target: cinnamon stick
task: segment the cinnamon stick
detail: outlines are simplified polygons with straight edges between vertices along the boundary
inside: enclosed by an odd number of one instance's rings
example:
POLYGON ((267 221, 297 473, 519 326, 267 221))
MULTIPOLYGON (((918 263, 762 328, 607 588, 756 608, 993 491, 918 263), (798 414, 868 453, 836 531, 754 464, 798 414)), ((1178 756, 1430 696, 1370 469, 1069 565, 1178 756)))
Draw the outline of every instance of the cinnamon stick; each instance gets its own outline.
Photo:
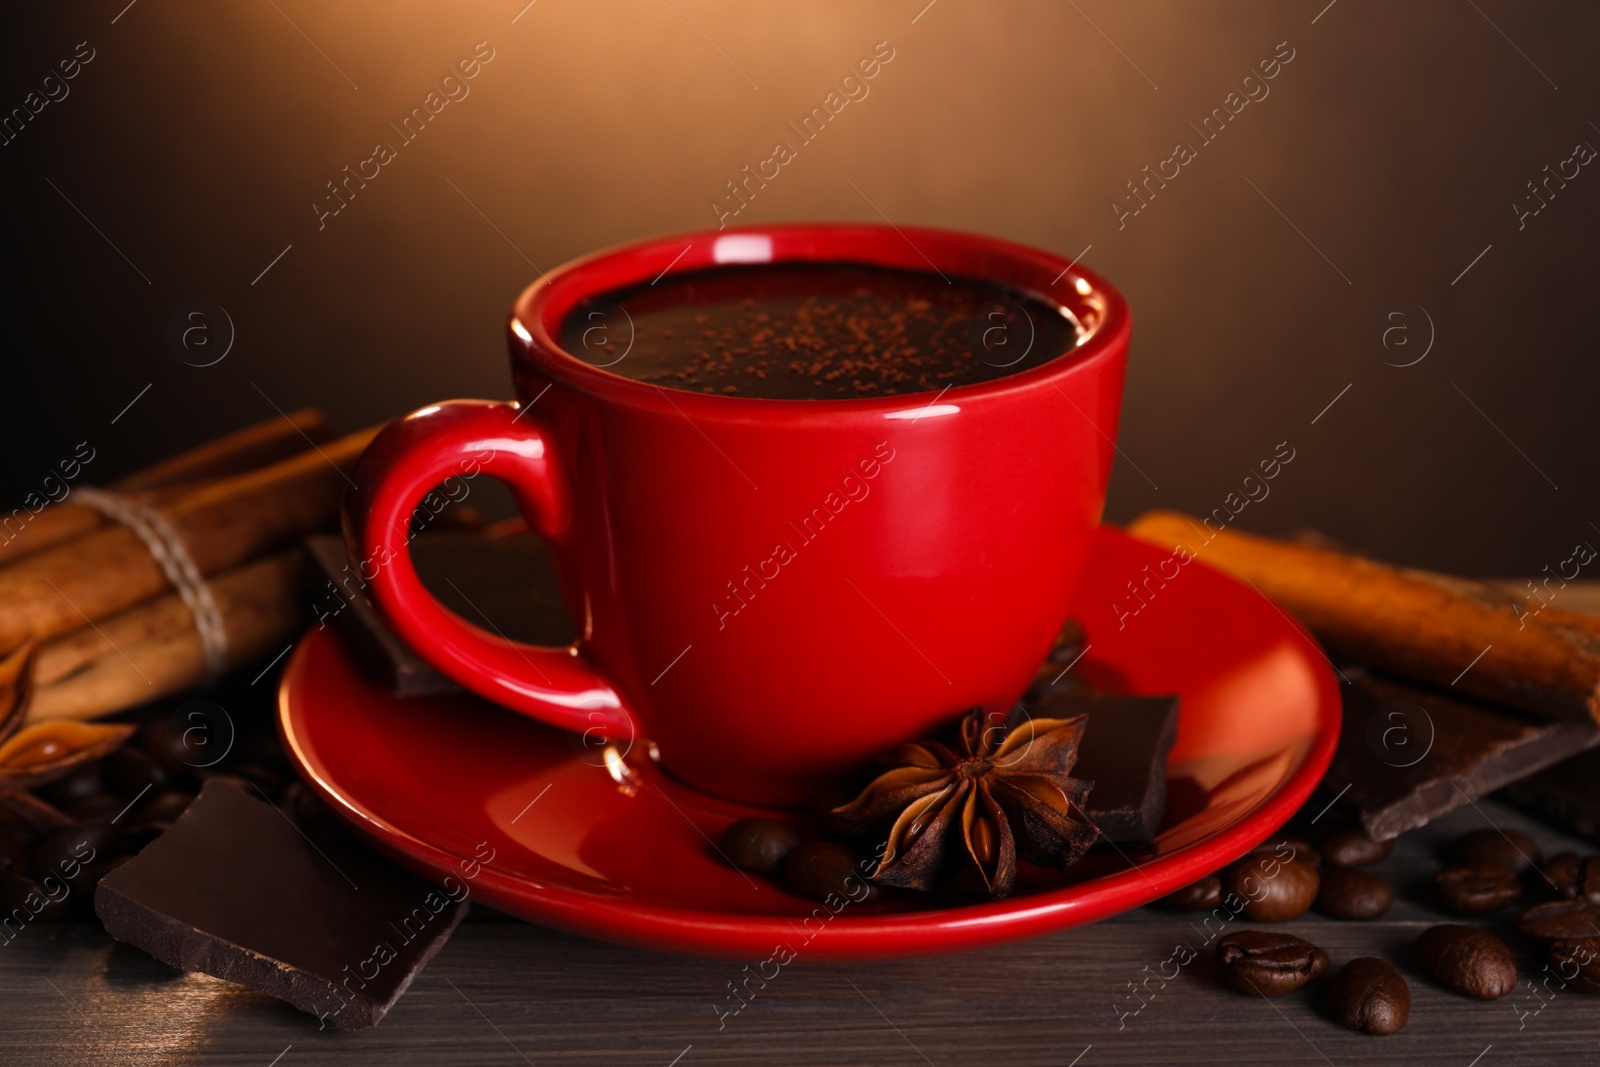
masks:
MULTIPOLYGON (((35 688, 26 721, 95 718, 186 690, 204 680, 205 668, 201 640, 186 607, 175 593, 145 603, 84 630, 43 644, 36 659, 35 688)), ((227 644, 226 668, 233 669, 264 660, 286 648, 310 621, 303 594, 310 566, 303 550, 296 548, 233 569, 206 583, 222 617, 227 644)))
POLYGON ((314 444, 321 444, 333 436, 325 414, 320 409, 304 408, 233 432, 145 468, 113 483, 110 487, 120 491, 139 491, 218 478, 245 472, 291 456, 314 444))
MULTIPOLYGON (((351 482, 338 464, 351 466, 378 430, 374 427, 255 470, 197 487, 162 510, 202 575, 212 575, 311 532, 334 525, 342 493, 351 482)), ((98 530, 23 558, 0 569, 0 648, 11 648, 30 636, 46 639, 113 615, 170 588, 166 576, 134 531, 119 525, 98 530)))
POLYGON ((1332 650, 1397 674, 1554 717, 1588 717, 1600 723, 1600 620, 1552 608, 1541 611, 1485 583, 1387 565, 1363 557, 1206 526, 1201 520, 1175 512, 1150 512, 1130 524, 1128 532, 1159 547, 1186 555, 1248 582, 1295 615, 1332 650))
MULTIPOLYGON (((323 412, 310 408, 294 411, 225 436, 150 466, 113 483, 111 488, 127 493, 144 494, 154 490, 166 490, 139 499, 158 503, 175 498, 194 483, 244 472, 280 460, 304 449, 308 442, 321 444, 332 435, 323 412)), ((110 524, 100 511, 71 502, 70 490, 61 503, 49 505, 27 519, 26 524, 8 539, 0 540, 0 563, 8 562, 110 524)))

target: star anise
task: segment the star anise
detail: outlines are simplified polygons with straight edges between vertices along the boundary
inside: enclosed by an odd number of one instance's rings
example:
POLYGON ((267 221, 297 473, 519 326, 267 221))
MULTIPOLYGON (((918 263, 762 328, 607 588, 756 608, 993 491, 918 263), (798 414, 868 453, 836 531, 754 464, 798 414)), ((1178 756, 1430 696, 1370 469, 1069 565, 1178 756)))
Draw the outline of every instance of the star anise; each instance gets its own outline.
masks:
POLYGON ((1061 870, 1076 862, 1099 835, 1082 810, 1093 782, 1070 777, 1088 716, 1059 719, 1026 719, 1008 728, 995 723, 981 708, 974 708, 962 719, 955 748, 930 740, 903 745, 890 760, 894 767, 877 777, 854 801, 833 810, 834 817, 860 830, 871 831, 890 823, 886 849, 872 877, 877 883, 925 890, 959 866, 971 866, 992 898, 1008 896, 1015 884, 1017 859, 1061 870))

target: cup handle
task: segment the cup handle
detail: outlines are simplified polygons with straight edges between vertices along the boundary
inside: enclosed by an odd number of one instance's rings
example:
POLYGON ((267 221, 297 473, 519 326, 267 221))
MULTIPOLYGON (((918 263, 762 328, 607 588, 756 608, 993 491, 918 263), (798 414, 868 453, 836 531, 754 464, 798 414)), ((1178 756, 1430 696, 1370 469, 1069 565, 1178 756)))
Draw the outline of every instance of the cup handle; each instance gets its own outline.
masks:
POLYGON ((426 494, 437 485, 487 474, 505 482, 529 526, 559 554, 572 537, 572 500, 548 431, 516 403, 457 399, 425 407, 389 425, 371 442, 356 468, 356 490, 346 496, 343 517, 346 544, 383 619, 405 643, 440 672, 478 695, 561 729, 632 737, 632 718, 616 689, 583 657, 577 647, 545 648, 516 642, 466 622, 432 597, 418 578, 409 552, 410 520, 426 494))

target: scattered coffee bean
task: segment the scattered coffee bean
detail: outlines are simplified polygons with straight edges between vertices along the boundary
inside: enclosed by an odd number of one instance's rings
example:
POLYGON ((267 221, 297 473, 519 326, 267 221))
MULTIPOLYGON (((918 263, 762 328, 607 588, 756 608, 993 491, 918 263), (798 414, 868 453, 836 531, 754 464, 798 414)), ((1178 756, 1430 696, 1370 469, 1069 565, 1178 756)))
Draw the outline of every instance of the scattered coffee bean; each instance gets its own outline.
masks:
POLYGON ((1579 899, 1600 905, 1600 856, 1581 857, 1575 852, 1563 852, 1551 857, 1541 868, 1531 873, 1530 883, 1537 891, 1562 899, 1579 899))
POLYGON ((128 801, 109 792, 103 792, 88 796, 63 808, 63 812, 79 822, 108 822, 119 815, 128 805, 128 801))
POLYGON ((187 807, 194 798, 192 794, 176 791, 162 795, 138 808, 136 825, 158 824, 164 826, 170 825, 187 807))
POLYGON ((1596 930, 1600 928, 1600 906, 1584 900, 1559 900, 1536 905, 1525 910, 1515 921, 1516 928, 1524 935, 1535 941, 1549 942, 1578 939, 1594 936, 1596 930))
POLYGON ((881 895, 881 889, 868 881, 856 854, 845 845, 833 841, 815 840, 800 845, 789 854, 782 867, 783 882, 794 892, 814 899, 825 900, 831 896, 843 901, 860 903, 872 900, 881 895))
POLYGON ((1353 959, 1341 969, 1331 982, 1329 990, 1329 1004, 1335 1021, 1346 1027, 1376 1035, 1392 1034, 1402 1028, 1408 1020, 1410 1007, 1409 987, 1399 972, 1387 961, 1371 957, 1353 959))
POLYGON ((232 777, 241 778, 254 784, 261 792, 251 789, 252 795, 259 796, 263 794, 269 797, 278 791, 283 784, 283 776, 276 771, 266 767, 247 763, 231 763, 226 771, 232 777))
POLYGON ((1519 874, 1542 859, 1542 851, 1532 839, 1519 831, 1490 829, 1469 833, 1453 842, 1447 853, 1451 865, 1462 866, 1482 864, 1497 864, 1519 874))
POLYGON ((25 847, 19 842, 14 842, 8 838, 0 838, 0 874, 17 873, 27 873, 27 853, 25 847))
POLYGON ((1582 859, 1577 852, 1565 851, 1551 856, 1533 872, 1531 883, 1541 893, 1563 899, 1575 899, 1578 895, 1579 869, 1582 859))
POLYGON ((39 791, 42 799, 56 807, 64 810, 75 803, 105 790, 100 760, 76 768, 64 776, 45 786, 39 791))
POLYGON ((1268 997, 1281 996, 1300 988, 1325 974, 1329 962, 1326 953, 1314 944, 1290 935, 1266 931, 1244 930, 1224 937, 1218 944, 1217 959, 1225 980, 1236 990, 1268 997))
POLYGON ((1516 902, 1523 896, 1523 888, 1515 873, 1498 864, 1481 864, 1473 866, 1447 867, 1434 874, 1433 883, 1438 903, 1446 910, 1459 915, 1480 915, 1492 912, 1516 902))
POLYGON ((1328 832, 1318 841, 1318 848, 1327 864, 1338 866, 1365 866, 1380 862, 1393 852, 1393 840, 1377 841, 1356 829, 1342 829, 1328 832))
POLYGON ((131 858, 127 853, 120 853, 113 856, 102 857, 93 864, 85 867, 71 883, 71 894, 68 899, 70 917, 77 921, 93 922, 98 921, 94 911, 94 898, 99 883, 102 878, 131 858))
POLYGON ((124 747, 112 753, 103 760, 103 771, 107 787, 128 801, 142 795, 147 799, 168 789, 172 783, 172 776, 139 749, 124 747))
POLYGON ((1316 869, 1298 860, 1282 860, 1270 853, 1252 853, 1227 870, 1223 878, 1223 887, 1245 902, 1241 912, 1249 920, 1261 922, 1279 922, 1294 919, 1308 910, 1317 896, 1320 880, 1316 869))
POLYGON ((799 837, 792 828, 769 820, 757 818, 743 818, 732 823, 722 835, 721 850, 733 865, 751 871, 768 874, 778 871, 784 861, 799 845, 799 837))
POLYGON ((310 787, 300 780, 294 780, 285 785, 279 792, 276 803, 285 814, 298 825, 309 826, 323 820, 326 814, 322 804, 310 787))
POLYGON ((1417 939, 1415 946, 1419 956, 1431 974, 1444 985, 1477 999, 1494 1000, 1510 992, 1517 986, 1517 968, 1510 950, 1500 939, 1477 927, 1446 923, 1429 928, 1417 939))
POLYGON ((194 765, 206 759, 203 749, 191 747, 189 741, 204 738, 208 731, 202 727, 190 735, 191 723, 180 716, 161 716, 147 721, 141 725, 134 742, 139 749, 170 775, 176 778, 186 777, 192 773, 194 765))
POLYGON ((1575 887, 1578 898, 1600 906, 1600 856, 1587 856, 1580 862, 1575 887))
POLYGON ((170 828, 171 822, 142 822, 137 825, 128 827, 119 834, 115 844, 115 850, 117 854, 136 855, 170 828))
POLYGON ((1188 911, 1209 910, 1218 906, 1222 899, 1221 877, 1213 873, 1154 902, 1164 909, 1176 911, 1188 911))
POLYGON ((1393 892, 1386 881, 1369 872, 1352 867, 1329 866, 1320 873, 1320 888, 1313 907, 1320 913, 1336 919, 1357 920, 1375 919, 1383 915, 1393 903, 1393 892))
POLYGON ((43 836, 35 846, 30 859, 30 870, 42 878, 50 873, 73 880, 84 865, 109 858, 116 850, 119 834, 118 828, 108 823, 80 823, 53 831, 43 836))
POLYGON ((28 875, 6 874, 0 876, 0 914, 14 923, 29 921, 52 922, 64 917, 69 909, 69 892, 59 878, 53 877, 49 885, 28 875))
POLYGON ((1320 869, 1323 864, 1323 857, 1309 842, 1302 838, 1294 837, 1281 837, 1267 841, 1253 849, 1251 853, 1268 853, 1276 855, 1280 860, 1294 859, 1307 864, 1315 869, 1320 869))
POLYGON ((1559 978, 1581 992, 1593 995, 1600 995, 1600 936, 1556 941, 1550 945, 1549 962, 1559 978))

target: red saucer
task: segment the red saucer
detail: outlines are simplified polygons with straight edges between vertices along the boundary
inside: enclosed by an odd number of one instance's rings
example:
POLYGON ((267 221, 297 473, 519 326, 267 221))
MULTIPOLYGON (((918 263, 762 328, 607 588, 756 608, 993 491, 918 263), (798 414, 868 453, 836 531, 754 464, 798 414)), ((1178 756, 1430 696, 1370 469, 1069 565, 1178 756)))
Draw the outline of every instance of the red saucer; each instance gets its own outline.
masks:
POLYGON ((1025 882, 1009 900, 935 909, 909 901, 829 909, 723 864, 712 844, 731 820, 757 811, 695 793, 659 771, 637 744, 621 766, 610 766, 575 738, 470 696, 400 699, 366 682, 331 630, 312 631, 293 652, 280 689, 280 726, 287 750, 303 775, 353 828, 404 865, 439 881, 451 876, 489 905, 532 921, 607 940, 698 955, 763 961, 782 945, 804 959, 869 959, 934 954, 982 947, 1098 920, 1168 893, 1235 859, 1275 830, 1305 801, 1332 759, 1341 719, 1337 686, 1323 653, 1299 626, 1258 593, 1194 561, 1179 566, 1167 553, 1107 527, 1098 535, 1076 612, 1088 635, 1083 670, 1119 680, 1130 692, 1181 695, 1179 736, 1168 760, 1168 819, 1153 852, 1130 858, 1099 848, 1072 871, 1025 882))

